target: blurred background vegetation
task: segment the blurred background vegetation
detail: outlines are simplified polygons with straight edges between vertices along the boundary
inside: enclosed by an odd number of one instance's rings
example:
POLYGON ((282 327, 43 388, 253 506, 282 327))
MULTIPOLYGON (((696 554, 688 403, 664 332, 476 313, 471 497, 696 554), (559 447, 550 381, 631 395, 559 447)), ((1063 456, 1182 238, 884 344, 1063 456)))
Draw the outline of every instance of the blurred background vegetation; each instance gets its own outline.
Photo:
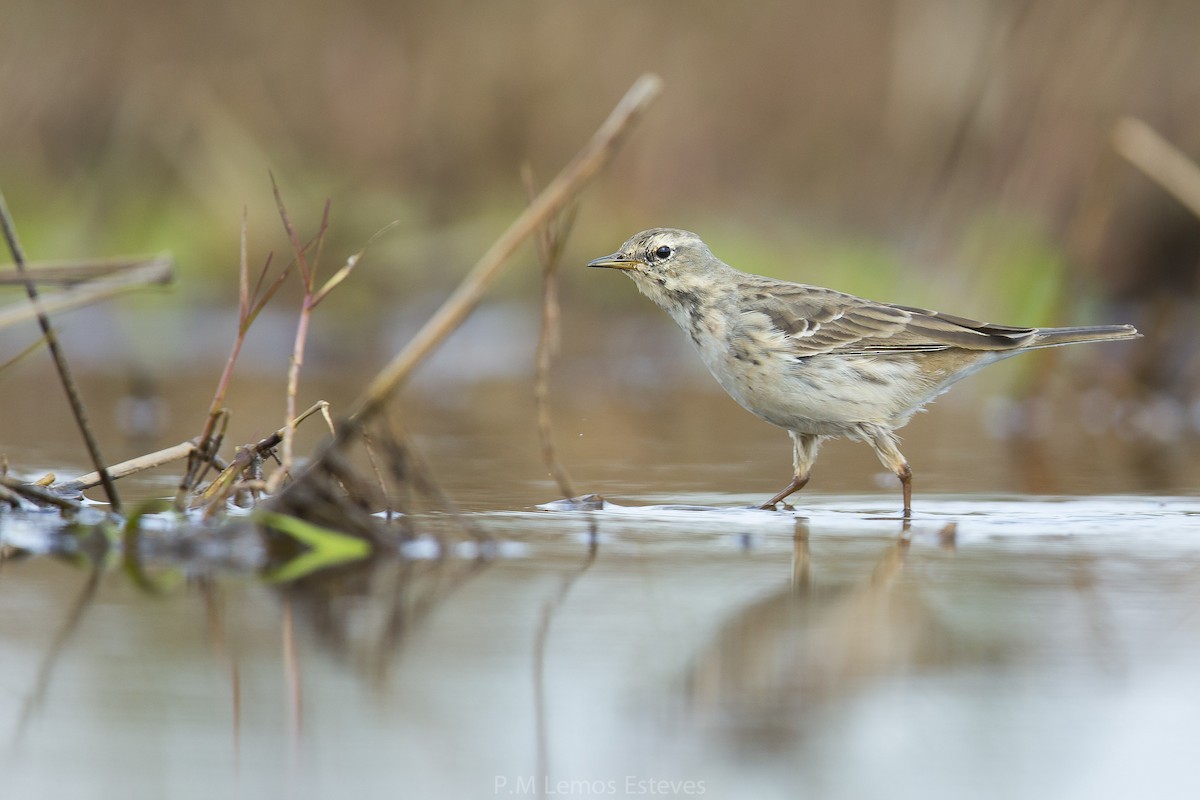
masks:
MULTIPOLYGON (((647 226, 668 225, 698 230, 722 258, 746 270, 1013 324, 1136 323, 1148 336, 1136 346, 1095 350, 1076 380, 1162 404, 1177 422, 1167 435, 1200 429, 1197 304, 1200 222, 1112 151, 1110 135, 1121 116, 1137 116, 1193 157, 1200 152, 1200 4, 1127 0, 863 0, 740 4, 702 0, 575 2, 456 0, 439 3, 204 0, 91 4, 4 0, 0 46, 0 180, 32 259, 171 250, 181 273, 174 293, 123 301, 84 315, 78 327, 116 326, 125 355, 154 365, 191 364, 200 352, 223 360, 233 326, 186 320, 207 308, 233 313, 239 218, 249 208, 252 262, 288 250, 271 200, 268 169, 276 175, 294 218, 313 231, 326 197, 334 204, 328 269, 392 219, 401 221, 321 313, 312 362, 368 355, 371 369, 411 331, 525 202, 518 167, 528 161, 543 182, 567 160, 639 72, 659 72, 666 90, 615 165, 588 194, 565 257, 566 352, 643 330, 632 322, 613 332, 612 314, 658 314, 623 281, 574 268, 647 226)), ((500 292, 515 310, 506 319, 525 335, 537 298, 537 262, 531 250, 500 292)), ((485 347, 478 368, 508 356, 485 347)), ((524 370, 531 363, 527 337, 516 355, 524 370)), ((289 323, 280 325, 280 353, 290 343, 289 323)), ((1028 384, 1048 371, 1030 364, 1028 384)))

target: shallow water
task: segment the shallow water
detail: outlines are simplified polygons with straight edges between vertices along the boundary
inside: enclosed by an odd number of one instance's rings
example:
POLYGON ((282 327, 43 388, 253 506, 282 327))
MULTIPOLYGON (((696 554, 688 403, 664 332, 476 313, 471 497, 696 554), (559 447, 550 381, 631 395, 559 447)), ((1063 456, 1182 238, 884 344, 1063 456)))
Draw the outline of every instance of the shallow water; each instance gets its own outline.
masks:
MULTIPOLYGON (((647 392, 594 375, 556 392, 556 441, 578 488, 608 498, 598 511, 570 510, 538 460, 527 382, 501 383, 403 398, 407 424, 439 481, 501 546, 459 546, 444 556, 424 538, 394 557, 354 563, 285 583, 274 579, 258 534, 237 531, 196 545, 166 528, 144 541, 141 581, 124 572, 119 556, 68 536, 53 515, 0 515, 0 754, 0 796, 77 798, 629 796, 788 797, 1185 797, 1200 793, 1191 761, 1200 691, 1200 498, 1191 495, 1200 461, 1184 436, 1173 443, 1082 431, 1070 406, 1059 410, 1047 432, 1006 439, 991 437, 980 397, 963 392, 906 428, 904 450, 915 467, 915 518, 907 529, 898 517, 900 490, 863 445, 831 443, 793 513, 752 509, 789 478, 787 436, 681 379, 647 392)), ((20 474, 86 472, 53 404, 26 393, 0 422, 9 461, 20 474)), ((208 379, 174 386, 169 423, 154 441, 123 439, 101 422, 106 451, 122 459, 192 436, 207 401, 208 379)), ((254 440, 276 425, 280 391, 253 381, 236 385, 233 442, 254 440)), ((171 493, 177 467, 121 483, 128 502, 171 493)), ((123 387, 103 381, 84 386, 99 419, 120 405, 123 387)), ((358 382, 312 380, 316 392, 343 409, 358 382)), ((435 531, 447 520, 430 514, 417 525, 435 531)), ((297 449, 307 453, 320 434, 309 429, 297 449)))
MULTIPOLYGON (((1200 789, 1191 761, 1200 697, 1200 501, 1186 497, 924 496, 910 530, 904 531, 888 496, 814 496, 796 514, 746 509, 758 495, 638 496, 593 512, 527 510, 474 513, 478 523, 512 543, 494 560, 385 560, 279 586, 247 570, 164 558, 148 565, 160 594, 144 595, 118 570, 96 572, 47 557, 5 561, 0 574, 4 668, 0 698, 4 797, 393 797, 586 796, 839 797, 1190 796, 1200 789)), ((29 531, 10 516, 0 528, 4 541, 29 545, 29 531)))

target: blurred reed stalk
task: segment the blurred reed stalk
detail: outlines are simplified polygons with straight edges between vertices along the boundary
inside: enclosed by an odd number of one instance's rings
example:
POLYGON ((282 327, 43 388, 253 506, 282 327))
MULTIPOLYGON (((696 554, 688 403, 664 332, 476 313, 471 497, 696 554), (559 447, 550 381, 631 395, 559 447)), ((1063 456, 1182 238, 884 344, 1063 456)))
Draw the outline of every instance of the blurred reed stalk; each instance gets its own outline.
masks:
MULTIPOLYGON (((387 492, 374 489, 374 481, 363 477, 348 459, 349 450, 383 414, 387 401, 407 380, 415 369, 466 319, 519 248, 576 202, 580 193, 609 162, 638 119, 661 90, 660 78, 647 73, 636 81, 582 149, 536 197, 497 240, 409 343, 374 377, 355 404, 348 419, 337 426, 335 435, 321 450, 308 469, 274 499, 274 510, 304 518, 329 519, 344 531, 356 519, 362 519, 357 532, 370 539, 378 538, 377 522, 371 515, 369 497, 382 495, 390 503, 387 492)), ((436 487, 402 431, 394 427, 385 431, 386 441, 372 440, 382 451, 384 466, 396 485, 406 492, 418 492, 445 508, 450 499, 436 487)), ((465 525, 467 531, 480 540, 480 533, 465 525)), ((377 470, 376 457, 371 458, 373 468, 377 470)))
MULTIPOLYGON (((109 474, 88 420, 84 404, 55 330, 49 318, 50 311, 104 299, 122 291, 156 282, 167 282, 170 278, 170 261, 161 256, 146 262, 135 262, 127 269, 122 269, 122 261, 106 265, 107 272, 124 272, 123 276, 105 281, 104 285, 70 296, 55 296, 52 306, 43 302, 34 274, 30 271, 4 196, 0 192, 0 225, 17 271, 17 281, 23 284, 30 302, 31 315, 37 319, 91 461, 99 477, 112 512, 120 514, 120 502, 113 479, 109 474)), ((75 266, 77 273, 73 281, 78 279, 79 267, 75 266)))
MULTIPOLYGON (((108 474, 97 442, 88 422, 86 411, 57 336, 46 311, 41 305, 37 288, 33 281, 25 280, 25 287, 69 403, 91 460, 100 476, 112 513, 120 513, 120 502, 113 480, 108 474)), ((25 256, 16 233, 6 202, 0 192, 0 223, 18 272, 23 277, 27 277, 25 256)))
POLYGON ((392 394, 405 383, 412 373, 471 313, 519 247, 537 231, 564 210, 609 162, 637 120, 661 90, 661 80, 655 75, 647 73, 638 78, 587 144, 492 245, 457 288, 406 346, 372 381, 356 403, 351 419, 361 422, 378 414, 392 394))
MULTIPOLYGON (((130 258, 108 261, 90 261, 48 265, 28 264, 25 275, 0 275, 0 285, 24 285, 27 280, 39 285, 57 285, 65 288, 59 292, 39 295, 41 311, 47 314, 60 312, 104 301, 119 294, 152 285, 168 284, 173 279, 173 262, 166 254, 144 258, 130 258)), ((21 302, 0 309, 0 328, 4 328, 35 318, 39 312, 29 302, 21 302)), ((0 372, 25 358, 48 340, 44 335, 23 352, 0 364, 0 372)))
MULTIPOLYGON (((539 230, 536 238, 537 250, 542 266, 542 290, 541 323, 535 354, 535 385, 534 389, 537 428, 543 461, 565 499, 574 499, 577 495, 569 475, 558 457, 553 437, 552 423, 549 403, 551 362, 558 349, 560 308, 558 296, 558 274, 562 252, 574 221, 577 205, 572 205, 561 215, 548 221, 539 230)), ((531 203, 536 198, 536 191, 532 169, 527 163, 521 173, 531 203)))
MULTIPOLYGON (((0 275, 0 285, 24 285, 27 281, 39 286, 52 285, 63 287, 63 291, 51 294, 39 294, 40 309, 48 313, 71 309, 108 299, 121 293, 154 285, 166 285, 173 279, 173 262, 169 255, 161 254, 153 256, 107 260, 46 264, 26 264, 26 273, 17 275, 0 275)), ((0 327, 4 327, 36 317, 37 311, 27 302, 0 309, 0 327)))
POLYGON ((1158 184, 1200 219, 1200 167, 1143 121, 1132 117, 1125 117, 1118 121, 1114 127, 1111 139, 1114 150, 1158 184))

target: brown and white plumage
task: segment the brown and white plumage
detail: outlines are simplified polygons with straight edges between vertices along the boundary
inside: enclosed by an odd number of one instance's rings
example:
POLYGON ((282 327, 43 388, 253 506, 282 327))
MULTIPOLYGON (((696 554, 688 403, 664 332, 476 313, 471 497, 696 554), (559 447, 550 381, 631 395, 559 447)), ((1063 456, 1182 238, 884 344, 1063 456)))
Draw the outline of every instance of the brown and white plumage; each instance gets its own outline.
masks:
POLYGON ((1137 338, 1137 331, 1129 325, 1058 328, 1027 328, 991 324, 918 308, 876 302, 837 291, 743 273, 718 260, 696 234, 681 230, 660 228, 637 233, 614 254, 593 261, 588 265, 621 269, 633 279, 640 291, 669 313, 692 340, 714 377, 737 402, 756 415, 789 431, 794 443, 794 476, 790 484, 763 507, 772 507, 806 483, 822 439, 839 436, 866 441, 903 483, 905 515, 911 511, 911 469, 898 449, 894 430, 906 424, 914 413, 957 381, 989 363, 1032 349, 1082 342, 1137 338))

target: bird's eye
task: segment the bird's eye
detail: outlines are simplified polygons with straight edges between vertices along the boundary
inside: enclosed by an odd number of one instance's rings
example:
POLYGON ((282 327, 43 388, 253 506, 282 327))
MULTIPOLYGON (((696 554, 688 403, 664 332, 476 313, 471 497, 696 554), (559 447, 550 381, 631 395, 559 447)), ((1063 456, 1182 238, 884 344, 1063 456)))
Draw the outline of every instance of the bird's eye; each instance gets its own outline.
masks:
POLYGON ((673 252, 673 248, 666 245, 662 245, 655 250, 654 253, 657 258, 661 260, 669 258, 673 252))

